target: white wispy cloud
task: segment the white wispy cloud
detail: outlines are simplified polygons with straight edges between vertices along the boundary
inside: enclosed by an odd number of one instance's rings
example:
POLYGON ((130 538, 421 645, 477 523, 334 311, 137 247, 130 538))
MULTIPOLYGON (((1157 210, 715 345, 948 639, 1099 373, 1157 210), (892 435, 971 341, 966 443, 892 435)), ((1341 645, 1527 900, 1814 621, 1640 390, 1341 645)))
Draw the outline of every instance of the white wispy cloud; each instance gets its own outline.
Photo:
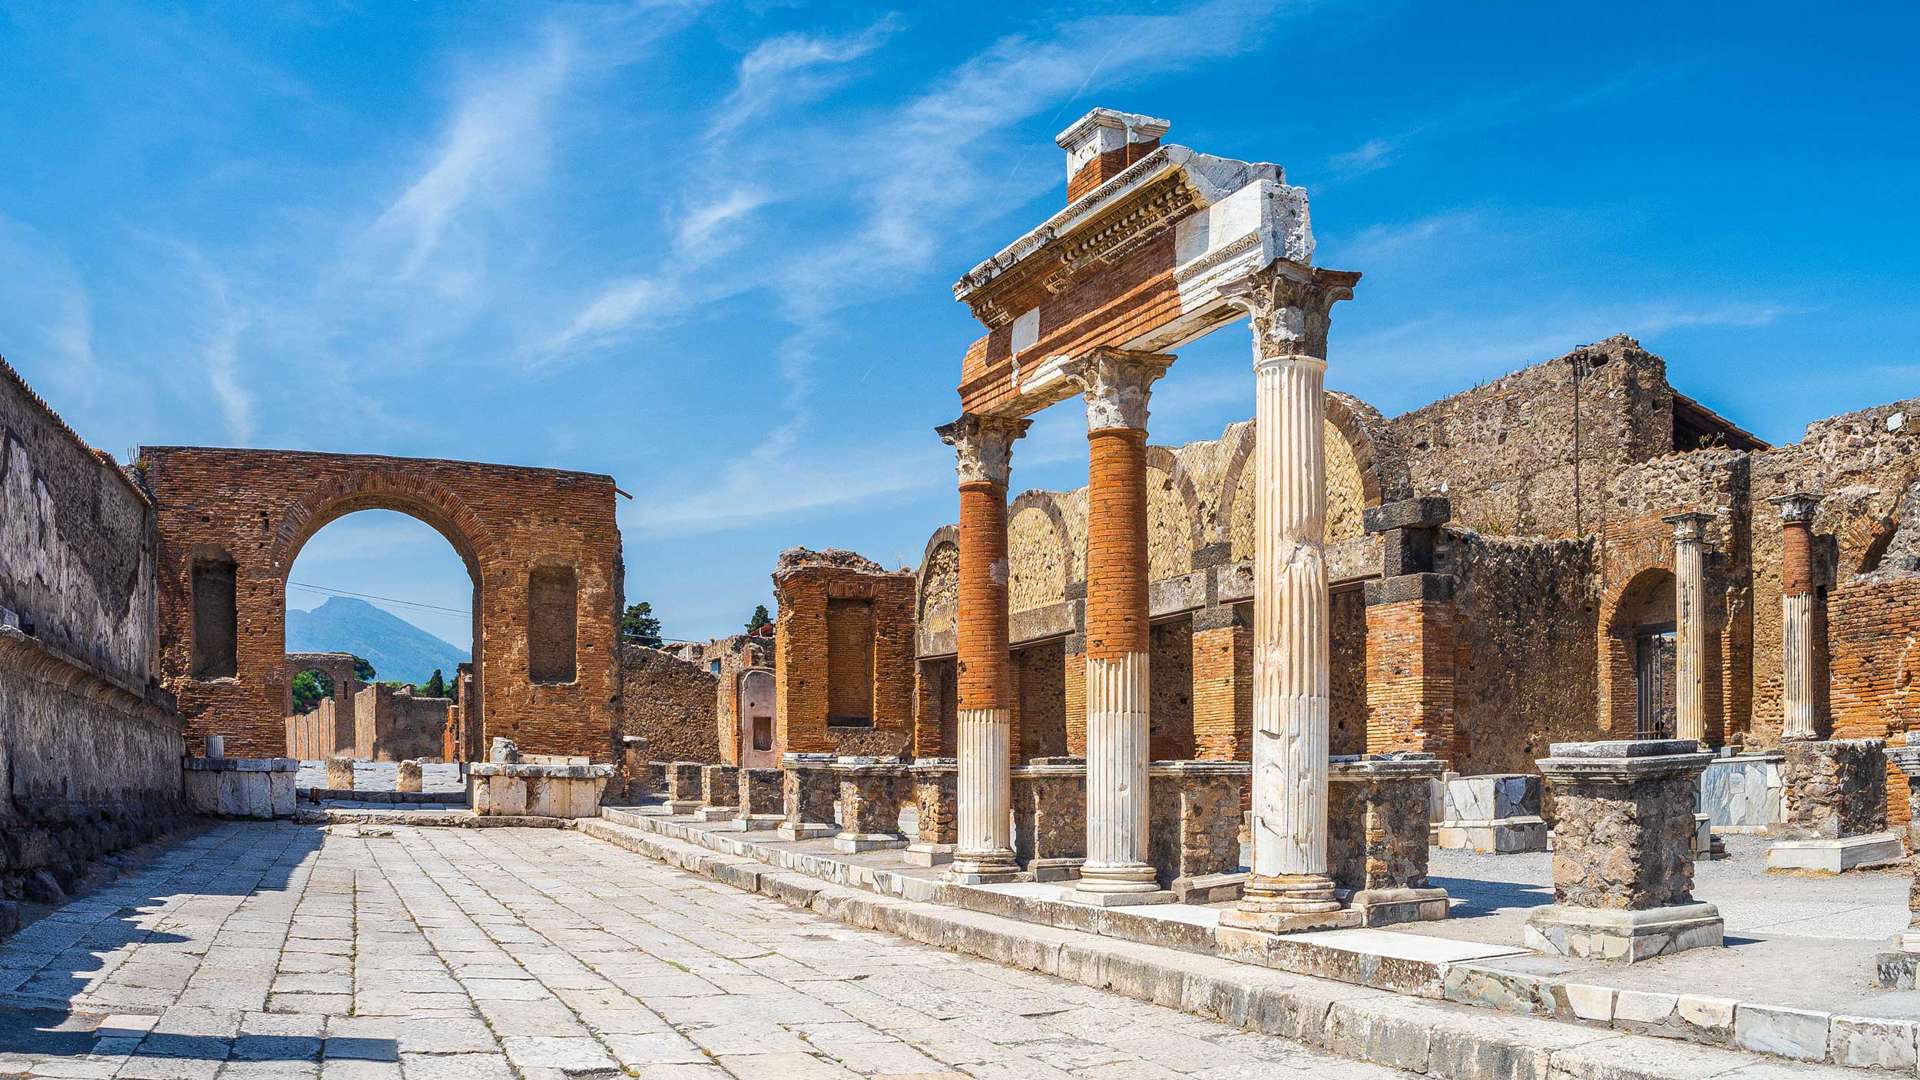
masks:
POLYGON ((890 13, 865 28, 845 35, 785 34, 765 40, 748 52, 738 65, 735 87, 719 108, 706 136, 711 141, 720 140, 776 108, 794 106, 818 99, 850 78, 843 67, 868 55, 883 44, 901 24, 897 13, 890 13))
POLYGON ((95 354, 92 296, 67 254, 34 227, 0 213, 0 276, 8 285, 0 294, 0 315, 4 315, 6 338, 0 341, 0 351, 25 368, 49 371, 54 381, 47 388, 77 397, 96 389, 100 370, 95 354))

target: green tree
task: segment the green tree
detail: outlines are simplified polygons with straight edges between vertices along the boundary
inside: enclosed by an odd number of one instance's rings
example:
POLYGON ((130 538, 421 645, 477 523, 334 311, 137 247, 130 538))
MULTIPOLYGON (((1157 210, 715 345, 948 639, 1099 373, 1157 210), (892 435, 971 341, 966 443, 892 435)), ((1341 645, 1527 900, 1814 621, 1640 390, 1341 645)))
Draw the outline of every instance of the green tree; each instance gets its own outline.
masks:
POLYGON ((435 669, 427 682, 419 687, 417 692, 420 696, 437 698, 450 697, 449 689, 443 677, 441 669, 435 669))
POLYGON ((745 632, 750 635, 755 634, 763 627, 769 625, 772 621, 767 607, 763 604, 756 606, 752 616, 746 625, 745 632))
POLYGON ((658 648, 663 645, 660 620, 652 614, 650 602, 638 602, 628 607, 622 617, 620 628, 621 640, 626 643, 658 648))
POLYGON ((291 688, 294 711, 298 714, 304 714, 317 708, 321 701, 332 696, 334 688, 327 675, 317 670, 310 669, 298 673, 292 681, 291 688))
POLYGON ((377 673, 373 666, 364 658, 353 656, 355 679, 364 684, 373 684, 376 680, 377 673))

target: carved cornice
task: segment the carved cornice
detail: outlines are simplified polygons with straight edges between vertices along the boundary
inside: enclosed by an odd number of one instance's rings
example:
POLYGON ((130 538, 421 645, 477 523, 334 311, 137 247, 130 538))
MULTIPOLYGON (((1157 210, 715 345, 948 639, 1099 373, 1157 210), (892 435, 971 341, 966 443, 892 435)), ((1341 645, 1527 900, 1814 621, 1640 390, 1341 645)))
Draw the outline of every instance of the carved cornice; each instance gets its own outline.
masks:
POLYGON ((1175 356, 1099 347, 1062 365, 1062 373, 1075 385, 1080 388, 1087 403, 1089 432, 1112 429, 1146 430, 1151 384, 1165 373, 1175 356))
POLYGON ((1351 298, 1360 273, 1313 268, 1279 260, 1221 286, 1220 292, 1250 317, 1256 363, 1286 357, 1325 359, 1332 305, 1351 298))
POLYGON ((988 416, 970 413, 936 429, 941 440, 956 449, 958 483, 962 485, 985 482, 1005 487, 1010 479, 1010 456, 1013 442, 1025 434, 1031 424, 1031 420, 988 416))

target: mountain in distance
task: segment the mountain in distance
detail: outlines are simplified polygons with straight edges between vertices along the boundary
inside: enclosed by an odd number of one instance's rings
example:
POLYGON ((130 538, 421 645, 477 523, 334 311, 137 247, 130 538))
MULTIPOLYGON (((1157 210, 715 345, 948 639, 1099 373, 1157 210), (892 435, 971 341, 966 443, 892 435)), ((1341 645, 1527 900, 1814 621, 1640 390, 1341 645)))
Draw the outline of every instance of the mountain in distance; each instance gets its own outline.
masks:
POLYGON ((345 652, 364 658, 373 666, 380 681, 403 681, 417 685, 425 683, 437 668, 450 683, 459 664, 470 661, 470 653, 374 605, 358 599, 335 596, 311 611, 288 609, 286 621, 286 648, 288 653, 345 652))

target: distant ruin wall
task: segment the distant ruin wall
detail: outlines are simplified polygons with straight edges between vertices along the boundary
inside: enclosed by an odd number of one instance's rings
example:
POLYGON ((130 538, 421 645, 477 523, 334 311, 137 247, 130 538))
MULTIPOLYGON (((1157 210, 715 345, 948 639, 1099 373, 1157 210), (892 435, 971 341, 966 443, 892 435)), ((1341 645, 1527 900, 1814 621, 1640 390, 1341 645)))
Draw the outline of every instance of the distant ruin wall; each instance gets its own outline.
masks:
POLYGON ((439 760, 444 752, 444 735, 452 698, 415 697, 410 689, 377 684, 360 690, 355 696, 353 721, 355 729, 353 758, 367 761, 439 760))
POLYGON ((646 739, 646 760, 718 763, 722 760, 716 713, 720 681, 705 667, 645 646, 624 644, 619 647, 621 690, 620 733, 646 739))

